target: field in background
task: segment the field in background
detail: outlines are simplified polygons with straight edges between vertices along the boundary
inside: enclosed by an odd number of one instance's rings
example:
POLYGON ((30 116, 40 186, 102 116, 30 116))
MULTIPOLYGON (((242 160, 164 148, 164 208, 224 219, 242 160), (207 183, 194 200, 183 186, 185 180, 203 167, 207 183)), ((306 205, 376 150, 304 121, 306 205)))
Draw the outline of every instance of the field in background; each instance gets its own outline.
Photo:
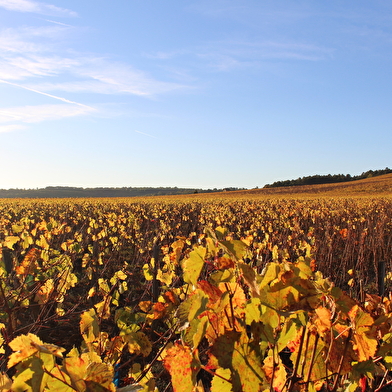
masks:
POLYGON ((380 281, 380 261, 387 272, 392 270, 392 174, 354 182, 324 185, 176 196, 118 199, 24 199, 0 201, 1 282, 0 299, 0 325, 2 329, 0 353, 0 370, 5 372, 11 351, 7 344, 22 334, 33 333, 48 343, 63 347, 69 351, 74 346, 97 352, 114 366, 121 363, 123 372, 131 367, 133 376, 122 374, 122 383, 144 380, 145 384, 154 377, 169 385, 168 376, 169 365, 151 371, 150 363, 158 363, 150 356, 158 354, 149 345, 158 346, 162 340, 169 343, 176 335, 173 316, 167 320, 168 306, 179 303, 184 283, 210 280, 211 274, 235 268, 235 262, 242 262, 262 278, 268 265, 288 265, 302 258, 314 272, 318 270, 353 297, 363 302, 366 295, 390 290, 392 277, 389 273, 380 281), (121 333, 125 336, 132 336, 134 346, 125 353, 122 347, 130 341, 122 341, 121 349, 110 346, 121 333), (206 249, 202 253, 202 264, 189 267, 189 261, 201 249, 206 249), (92 332, 86 320, 95 325, 101 332, 92 332), (104 335, 106 348, 96 349, 103 341, 104 335))

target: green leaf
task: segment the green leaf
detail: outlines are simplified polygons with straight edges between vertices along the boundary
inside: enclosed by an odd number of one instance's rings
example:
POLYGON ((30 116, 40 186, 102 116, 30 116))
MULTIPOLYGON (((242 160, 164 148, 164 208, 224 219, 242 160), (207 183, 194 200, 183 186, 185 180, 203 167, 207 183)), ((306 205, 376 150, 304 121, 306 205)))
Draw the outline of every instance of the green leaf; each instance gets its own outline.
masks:
POLYGON ((220 367, 225 368, 230 368, 232 364, 232 358, 234 350, 234 346, 236 342, 240 337, 240 332, 232 331, 226 331, 225 335, 220 335, 215 341, 210 351, 218 361, 220 367))
POLYGON ((265 268, 265 269, 262 274, 263 278, 260 285, 260 289, 268 285, 278 277, 278 274, 280 270, 279 265, 276 263, 269 263, 265 268))
POLYGON ((234 391, 251 392, 263 390, 266 385, 266 377, 262 365, 262 360, 255 348, 250 344, 246 335, 242 334, 240 339, 234 343, 234 348, 232 358, 233 387, 234 391))
POLYGON ((124 341, 128 344, 128 349, 131 354, 135 354, 138 355, 140 354, 146 357, 150 354, 152 349, 152 345, 148 338, 143 332, 139 331, 137 332, 131 332, 131 333, 124 336, 123 337, 124 341))
POLYGON ((238 260, 242 259, 246 253, 248 249, 248 245, 243 242, 244 241, 238 240, 232 240, 230 241, 221 241, 220 244, 222 244, 227 250, 230 254, 231 254, 238 260))
POLYGON ((207 329, 208 321, 208 317, 206 316, 204 316, 200 318, 200 319, 197 326, 196 332, 193 336, 193 348, 197 348, 199 345, 201 341, 205 336, 205 334, 207 329))
POLYGON ((183 277, 185 282, 196 286, 197 281, 204 265, 205 261, 206 249, 200 246, 195 248, 192 252, 190 252, 189 256, 183 263, 183 269, 184 273, 183 277))
POLYGON ((298 327, 294 321, 290 319, 288 319, 285 323, 279 336, 277 343, 277 351, 280 352, 287 346, 288 342, 292 341, 296 338, 297 334, 298 327))
POLYGON ((258 298, 251 298, 250 302, 247 303, 245 310, 245 320, 247 325, 251 325, 252 321, 257 322, 259 322, 261 317, 261 308, 260 299, 258 298))

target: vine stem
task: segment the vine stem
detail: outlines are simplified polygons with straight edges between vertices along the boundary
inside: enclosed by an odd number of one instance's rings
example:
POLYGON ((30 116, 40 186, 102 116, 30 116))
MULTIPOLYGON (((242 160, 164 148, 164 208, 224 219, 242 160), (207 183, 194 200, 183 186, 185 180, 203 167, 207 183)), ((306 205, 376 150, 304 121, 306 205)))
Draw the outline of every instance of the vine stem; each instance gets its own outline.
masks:
POLYGON ((202 364, 200 368, 204 370, 210 374, 214 376, 216 376, 225 381, 231 384, 232 384, 232 382, 224 377, 220 375, 215 372, 212 371, 203 365, 202 364))
MULTIPOLYGON (((45 368, 44 367, 44 372, 54 378, 61 382, 70 388, 74 391, 78 391, 79 390, 75 388, 71 385, 65 381, 65 380, 58 377, 45 368)), ((59 368, 58 365, 55 366, 58 368, 59 368)), ((59 369, 58 370, 61 372, 61 370, 59 369)))
POLYGON ((293 369, 293 372, 290 379, 288 388, 288 392, 290 392, 292 391, 294 387, 295 381, 296 376, 300 361, 302 350, 305 338, 306 330, 308 329, 304 325, 301 337, 300 344, 297 356, 295 365, 293 369))
POLYGON ((338 388, 338 383, 340 374, 343 367, 344 360, 346 355, 350 339, 351 339, 352 333, 352 328, 350 328, 349 331, 347 339, 345 343, 345 345, 343 353, 340 361, 338 370, 331 392, 336 392, 337 386, 338 388))
POLYGON ((305 381, 307 383, 306 386, 306 392, 308 391, 309 387, 309 383, 311 376, 311 372, 314 364, 317 348, 317 346, 319 338, 319 334, 317 333, 316 332, 315 340, 312 352, 311 360, 309 366, 308 372, 305 381))

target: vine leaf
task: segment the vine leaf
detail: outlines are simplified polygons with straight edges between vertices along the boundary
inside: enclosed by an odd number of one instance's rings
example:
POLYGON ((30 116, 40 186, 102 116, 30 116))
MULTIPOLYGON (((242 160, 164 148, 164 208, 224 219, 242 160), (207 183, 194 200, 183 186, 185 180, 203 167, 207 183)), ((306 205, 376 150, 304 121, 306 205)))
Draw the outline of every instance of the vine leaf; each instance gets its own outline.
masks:
POLYGON ((377 348, 377 329, 374 323, 373 318, 369 314, 364 312, 357 304, 349 311, 348 315, 350 318, 353 329, 353 338, 354 342, 353 348, 356 352, 358 356, 358 361, 361 362, 366 361, 370 358, 375 355, 377 348))
POLYGON ((192 392, 196 384, 196 376, 200 368, 200 364, 198 360, 193 357, 191 350, 188 346, 184 346, 176 342, 174 346, 170 348, 166 351, 166 355, 163 361, 165 369, 170 372, 174 392, 192 392))
POLYGON ((232 392, 232 386, 231 382, 226 381, 230 380, 231 374, 231 373, 230 369, 228 369, 218 368, 216 371, 211 383, 211 392, 232 392))
POLYGON ((64 361, 65 368, 72 381, 72 384, 76 386, 76 390, 81 391, 108 391, 113 392, 115 391, 115 387, 112 381, 114 376, 114 371, 112 366, 102 362, 99 356, 94 353, 84 353, 80 355, 77 349, 73 348, 64 361))
POLYGON ((324 334, 331 329, 331 312, 329 309, 319 306, 315 311, 316 316, 314 320, 314 324, 317 328, 319 334, 322 335, 324 334))
POLYGON ((6 247, 12 250, 13 250, 13 246, 20 240, 20 237, 18 236, 6 236, 3 245, 6 247))
POLYGON ((197 247, 191 252, 190 252, 189 256, 183 263, 183 269, 184 273, 183 277, 185 282, 196 286, 197 281, 204 265, 204 261, 206 253, 206 249, 203 247, 197 247))
POLYGON ((61 371, 58 367, 54 367, 50 372, 52 376, 47 378, 46 385, 49 391, 64 392, 74 392, 75 390, 69 386, 72 382, 70 376, 65 373, 61 371))
POLYGON ((242 259, 246 253, 248 249, 248 245, 242 241, 240 240, 231 240, 229 241, 220 241, 220 244, 224 246, 228 251, 231 254, 238 260, 242 259))
POLYGON ((55 345, 47 344, 43 343, 36 335, 30 333, 27 335, 21 335, 12 340, 9 344, 10 348, 15 352, 10 355, 8 365, 9 368, 39 352, 46 354, 50 354, 62 358, 62 352, 66 350, 55 345))
POLYGON ((54 280, 51 278, 46 280, 44 284, 39 288, 35 296, 34 300, 38 302, 40 304, 44 304, 47 302, 54 290, 54 280))
POLYGON ((220 367, 225 368, 231 368, 231 359, 233 355, 234 348, 234 344, 240 337, 240 333, 235 331, 227 331, 225 334, 218 337, 211 348, 209 362, 212 364, 219 364, 220 367))
POLYGON ((263 390, 265 386, 265 379, 266 381, 265 373, 262 367, 262 361, 255 348, 250 344, 246 335, 242 334, 239 340, 234 343, 234 347, 232 359, 233 379, 233 389, 236 391, 251 392, 263 390))
POLYGON ((7 391, 11 389, 12 383, 11 379, 4 373, 0 373, 0 391, 7 391))
POLYGON ((233 260, 231 258, 225 257, 218 257, 216 260, 216 264, 218 269, 221 270, 227 269, 234 268, 235 264, 233 260))
POLYGON ((222 295, 222 291, 217 287, 205 280, 200 280, 202 281, 197 282, 197 286, 209 297, 209 302, 213 304, 219 301, 222 295))
POLYGON ((263 369, 270 384, 272 384, 274 391, 282 391, 286 383, 287 374, 284 366, 278 355, 276 359, 278 361, 274 363, 274 355, 272 352, 264 361, 263 369))
POLYGON ((140 354, 146 357, 150 354, 152 349, 152 345, 148 338, 143 332, 139 331, 137 332, 133 332, 129 334, 128 334, 123 337, 125 342, 128 343, 128 349, 131 354, 135 354, 139 355, 140 354))
POLYGON ((20 265, 15 267, 15 270, 17 274, 24 275, 30 274, 39 267, 37 261, 39 257, 41 252, 36 248, 31 248, 28 252, 20 265))
POLYGON ((95 391, 99 392, 108 391, 115 392, 115 387, 112 381, 114 374, 112 367, 106 364, 102 363, 92 363, 86 368, 87 372, 86 376, 85 383, 87 387, 86 391, 95 391))
POLYGON ((92 309, 86 311, 81 315, 80 326, 80 331, 86 343, 91 343, 97 340, 99 333, 99 328, 97 316, 94 308, 90 308, 92 309))
POLYGON ((254 269, 250 266, 244 263, 240 262, 238 265, 242 273, 244 279, 247 284, 251 290, 252 295, 253 297, 257 297, 260 295, 260 291, 259 286, 256 280, 256 274, 254 269))

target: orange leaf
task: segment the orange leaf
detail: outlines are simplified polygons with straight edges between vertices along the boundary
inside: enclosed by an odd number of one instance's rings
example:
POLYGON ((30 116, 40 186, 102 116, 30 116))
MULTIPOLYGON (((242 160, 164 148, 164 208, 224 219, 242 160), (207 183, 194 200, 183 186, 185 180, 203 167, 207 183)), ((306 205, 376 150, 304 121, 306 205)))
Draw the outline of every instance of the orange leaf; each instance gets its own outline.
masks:
POLYGON ((365 392, 366 390, 367 384, 367 380, 365 376, 361 376, 361 377, 358 383, 361 390, 361 392, 365 392))
POLYGON ((234 268, 235 265, 233 260, 229 258, 224 257, 220 257, 216 259, 217 268, 221 270, 225 269, 234 268))
POLYGON ((31 274, 38 266, 37 261, 40 256, 41 252, 37 248, 33 248, 28 251, 21 264, 15 268, 16 273, 19 274, 24 275, 31 274))
POLYGON ((377 340, 377 328, 374 324, 373 318, 367 313, 362 310, 358 305, 354 305, 348 314, 350 318, 353 329, 353 338, 354 342, 353 349, 357 352, 359 362, 366 361, 371 357, 375 355, 377 348, 378 343, 377 340))
POLYGON ((222 295, 222 291, 217 287, 205 280, 204 280, 197 282, 197 286, 209 297, 209 301, 213 303, 214 303, 218 302, 222 295))
POLYGON ((169 290, 164 293, 163 296, 167 302, 170 302, 174 304, 174 305, 178 305, 179 303, 179 301, 177 297, 173 291, 169 290))
POLYGON ((153 304, 153 316, 154 320, 163 318, 165 315, 166 314, 167 304, 161 303, 162 302, 158 302, 153 304))
POLYGON ((331 314, 330 310, 324 307, 320 307, 315 310, 316 316, 314 323, 316 326, 320 334, 323 334, 329 330, 330 330, 331 326, 331 314))
POLYGON ((176 342, 174 346, 167 350, 166 355, 163 361, 165 369, 170 372, 174 392, 192 392, 196 384, 196 376, 200 368, 200 362, 192 356, 191 350, 188 346, 184 346, 176 342))

